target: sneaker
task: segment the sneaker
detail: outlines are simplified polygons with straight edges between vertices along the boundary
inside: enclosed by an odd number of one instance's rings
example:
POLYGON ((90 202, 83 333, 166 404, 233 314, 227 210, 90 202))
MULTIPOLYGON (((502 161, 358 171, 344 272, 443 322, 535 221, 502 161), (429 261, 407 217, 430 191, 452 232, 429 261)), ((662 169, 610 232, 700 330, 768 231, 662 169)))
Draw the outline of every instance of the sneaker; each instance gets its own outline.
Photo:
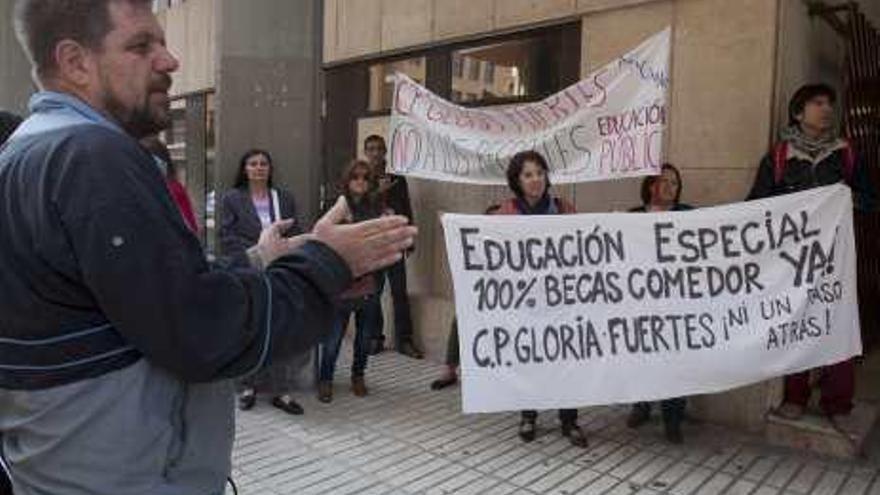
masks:
POLYGON ((271 404, 275 407, 291 415, 300 415, 304 414, 304 409, 293 398, 288 395, 283 395, 281 396, 277 396, 273 398, 271 404))
POLYGON ((531 421, 522 419, 519 426, 518 435, 522 441, 527 443, 531 442, 535 439, 536 435, 536 428, 535 421, 531 421))
POLYGON ((374 339, 370 341, 368 351, 368 355, 377 355, 384 351, 384 343, 383 339, 374 339))
POLYGON ((246 389, 238 396, 238 408, 243 411, 249 410, 253 408, 256 402, 256 394, 254 389, 246 389))
POLYGON ((331 403, 333 396, 333 391, 332 382, 323 381, 318 383, 318 400, 323 403, 331 403))
POLYGON ((424 355, 422 351, 415 347, 415 345, 411 342, 406 342, 401 344, 397 350, 399 353, 414 359, 423 359, 424 355))
POLYGON ((792 420, 799 420, 803 416, 805 409, 803 406, 793 403, 788 402, 784 403, 775 411, 777 415, 785 419, 792 420))
POLYGON ((365 384, 364 377, 362 376, 357 376, 353 377, 352 376, 351 389, 354 395, 358 397, 363 397, 368 395, 368 390, 365 384))
POLYGON ((586 436, 582 429, 576 424, 571 424, 569 425, 562 425, 562 435, 568 438, 571 444, 572 445, 579 448, 586 448, 588 445, 588 441, 586 436))
POLYGON ((638 428, 646 423, 650 420, 650 409, 643 408, 637 405, 633 405, 632 407, 626 423, 628 427, 633 429, 638 428))

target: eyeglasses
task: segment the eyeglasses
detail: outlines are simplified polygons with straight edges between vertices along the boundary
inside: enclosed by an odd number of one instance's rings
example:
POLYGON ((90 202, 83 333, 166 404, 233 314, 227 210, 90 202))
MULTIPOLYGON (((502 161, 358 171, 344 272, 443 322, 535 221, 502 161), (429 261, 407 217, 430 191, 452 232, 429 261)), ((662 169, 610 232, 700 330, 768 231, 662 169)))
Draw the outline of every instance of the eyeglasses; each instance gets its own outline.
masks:
POLYGON ((368 178, 366 174, 354 174, 351 176, 351 180, 367 180, 368 178))

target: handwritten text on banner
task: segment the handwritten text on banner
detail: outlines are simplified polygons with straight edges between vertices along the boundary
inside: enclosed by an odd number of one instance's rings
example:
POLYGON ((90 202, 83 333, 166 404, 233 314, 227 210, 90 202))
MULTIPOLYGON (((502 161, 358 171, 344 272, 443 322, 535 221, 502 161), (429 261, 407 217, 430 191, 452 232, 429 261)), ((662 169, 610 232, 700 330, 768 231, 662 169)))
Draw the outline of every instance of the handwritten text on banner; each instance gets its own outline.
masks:
POLYGON ((667 96, 669 85, 669 46, 670 32, 668 28, 648 39, 632 51, 604 66, 577 83, 539 102, 490 108, 467 108, 451 103, 432 93, 404 75, 397 74, 388 139, 390 143, 390 163, 394 173, 444 181, 489 184, 505 184, 505 168, 510 158, 519 151, 533 149, 542 153, 550 163, 552 182, 571 183, 657 174, 663 159, 663 147, 667 118, 667 96))
POLYGON ((535 217, 509 216, 444 215, 443 222, 454 285, 463 374, 463 409, 468 412, 556 408, 640 401, 719 391, 781 375, 837 362, 861 353, 857 303, 851 196, 847 187, 836 185, 781 197, 686 212, 572 215, 535 217))

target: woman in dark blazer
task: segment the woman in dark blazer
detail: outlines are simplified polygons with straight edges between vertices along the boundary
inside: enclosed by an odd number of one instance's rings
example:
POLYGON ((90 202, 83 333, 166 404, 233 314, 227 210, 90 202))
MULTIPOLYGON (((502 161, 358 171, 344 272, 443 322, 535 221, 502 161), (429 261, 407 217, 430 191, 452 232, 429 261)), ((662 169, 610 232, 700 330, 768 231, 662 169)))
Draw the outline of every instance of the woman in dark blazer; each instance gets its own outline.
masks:
MULTIPOLYGON (((289 192, 272 187, 272 156, 265 150, 253 149, 246 152, 241 158, 234 187, 222 196, 219 238, 221 253, 227 256, 238 255, 256 244, 263 228, 278 220, 293 218, 295 223, 286 234, 293 235, 301 233, 302 229, 297 218, 294 198, 289 192)), ((286 362, 277 363, 254 375, 241 380, 240 384, 239 407, 243 410, 251 409, 256 401, 257 388, 272 395, 272 405, 291 414, 303 414, 303 409, 293 398, 290 392, 295 388, 308 367, 309 356, 302 356, 286 362)))
MULTIPOLYGON (((661 175, 644 177, 641 189, 642 205, 629 210, 633 212, 653 212, 684 211, 694 209, 690 205, 680 202, 682 185, 680 173, 676 167, 668 163, 662 164, 661 175)), ((683 440, 681 425, 685 415, 686 399, 682 397, 664 399, 660 403, 664 424, 665 437, 670 443, 681 444, 683 440)), ((640 402, 633 405, 627 421, 628 426, 636 429, 650 420, 651 402, 640 402)))

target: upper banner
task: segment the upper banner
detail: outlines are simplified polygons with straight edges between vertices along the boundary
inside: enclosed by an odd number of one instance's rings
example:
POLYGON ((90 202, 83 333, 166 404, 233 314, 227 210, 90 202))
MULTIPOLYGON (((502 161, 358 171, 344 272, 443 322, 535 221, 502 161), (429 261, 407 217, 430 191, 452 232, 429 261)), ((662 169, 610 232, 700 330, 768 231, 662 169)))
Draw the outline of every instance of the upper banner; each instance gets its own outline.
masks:
POLYGON ((838 362, 861 353, 857 299, 851 192, 845 185, 834 185, 775 198, 684 212, 526 216, 443 215, 458 321, 465 412, 560 408, 643 401, 719 391, 782 375, 838 362))
POLYGON ((542 153, 550 163, 551 181, 555 183, 572 183, 657 174, 663 159, 663 147, 667 116, 667 94, 669 86, 670 28, 653 36, 631 51, 591 74, 587 78, 540 102, 493 108, 467 108, 448 102, 400 73, 396 79, 388 139, 390 143, 390 162, 393 173, 444 181, 485 184, 506 184, 505 171, 509 160, 516 152, 532 149, 542 153))

